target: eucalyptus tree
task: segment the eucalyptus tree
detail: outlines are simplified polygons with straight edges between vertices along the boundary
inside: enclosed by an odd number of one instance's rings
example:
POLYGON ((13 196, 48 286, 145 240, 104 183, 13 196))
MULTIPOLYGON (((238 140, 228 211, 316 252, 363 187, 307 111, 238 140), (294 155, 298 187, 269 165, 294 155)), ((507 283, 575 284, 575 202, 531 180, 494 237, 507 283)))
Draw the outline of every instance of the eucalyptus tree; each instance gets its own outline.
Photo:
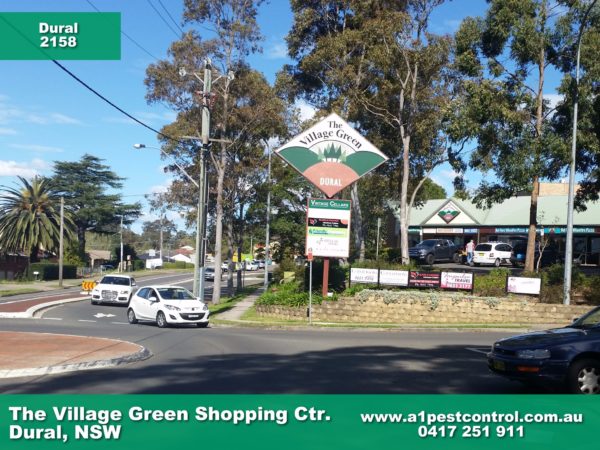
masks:
MULTIPOLYGON (((222 257, 224 222, 229 223, 234 199, 231 192, 244 184, 235 182, 233 167, 240 160, 256 163, 257 143, 269 133, 276 134, 280 123, 274 124, 274 111, 283 108, 283 103, 277 99, 264 78, 248 67, 246 60, 249 55, 259 50, 261 37, 256 19, 257 10, 263 0, 185 0, 184 21, 197 26, 198 30, 209 29, 208 38, 204 40, 197 30, 192 30, 170 46, 168 59, 148 66, 146 80, 148 102, 166 102, 178 111, 177 121, 163 129, 163 134, 176 138, 187 135, 199 135, 204 100, 208 101, 211 118, 211 138, 220 139, 211 145, 210 158, 210 173, 215 177, 210 189, 216 198, 214 219, 215 241, 214 249, 216 277, 220 277, 222 257), (205 62, 210 59, 214 74, 211 98, 204 99, 195 95, 202 87, 194 76, 181 77, 183 73, 202 73, 205 62)), ((163 149, 189 167, 194 167, 194 159, 199 150, 196 144, 187 142, 181 139, 171 140, 163 137, 163 149)), ((171 199, 189 202, 189 187, 181 189, 181 183, 175 183, 173 188, 181 193, 171 199)), ((217 288, 213 293, 213 302, 217 303, 220 299, 220 292, 217 288)))
POLYGON ((537 221, 539 186, 541 179, 556 179, 561 176, 565 161, 566 142, 552 130, 549 119, 553 111, 544 99, 546 75, 549 66, 557 64, 565 36, 556 27, 557 5, 547 0, 491 0, 484 18, 465 18, 456 36, 456 64, 463 76, 463 100, 453 119, 450 133, 454 142, 473 140, 477 143, 468 163, 470 167, 486 173, 490 172, 496 177, 485 177, 475 193, 474 200, 480 206, 502 201, 522 190, 531 191, 528 236, 525 269, 533 272, 537 221))
MULTIPOLYGON (((28 254, 30 262, 37 262, 40 250, 51 251, 58 251, 60 239, 60 196, 48 178, 40 177, 35 177, 30 181, 22 177, 18 177, 21 185, 16 187, 2 186, 0 190, 0 250, 5 253, 15 253, 24 252, 28 254)), ((64 216, 64 223, 65 237, 68 242, 73 238, 74 224, 68 211, 64 216)))

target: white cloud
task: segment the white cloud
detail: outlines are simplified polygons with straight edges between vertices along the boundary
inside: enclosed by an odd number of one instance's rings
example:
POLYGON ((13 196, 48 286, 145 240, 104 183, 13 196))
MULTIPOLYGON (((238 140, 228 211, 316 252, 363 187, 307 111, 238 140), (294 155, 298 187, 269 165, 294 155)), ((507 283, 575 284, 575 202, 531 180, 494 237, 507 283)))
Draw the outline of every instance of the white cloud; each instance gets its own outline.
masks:
POLYGON ((38 124, 39 125, 52 125, 56 124, 63 125, 82 125, 83 123, 77 119, 58 112, 51 112, 47 113, 33 112, 25 108, 20 108, 6 103, 8 98, 0 95, 0 124, 6 124, 18 122, 38 124))
MULTIPOLYGON (((176 120, 177 114, 172 111, 167 111, 162 113, 146 112, 141 112, 139 111, 132 114, 137 119, 150 125, 161 125, 167 123, 171 123, 176 120)), ((110 123, 126 124, 131 125, 138 125, 138 123, 128 117, 123 115, 123 116, 104 117, 103 121, 110 123)))
POLYGON ((564 95, 560 94, 544 94, 544 100, 546 100, 549 102, 549 106, 551 109, 556 107, 558 104, 564 100, 564 95))
POLYGON ((62 153, 66 150, 56 147, 47 146, 32 144, 11 144, 10 147, 22 150, 37 152, 42 153, 62 153))
POLYGON ((17 133, 17 131, 11 128, 0 128, 0 136, 12 135, 16 135, 17 133))
POLYGON ((304 101, 300 101, 296 103, 296 107, 300 110, 300 117, 302 121, 305 121, 313 118, 317 110, 313 107, 304 101))
POLYGON ((288 50, 286 42, 282 39, 271 43, 267 49, 264 54, 267 59, 282 59, 288 57, 288 50))
POLYGON ((52 165, 44 160, 38 159, 34 159, 29 162, 21 162, 0 160, 0 176, 21 176, 27 178, 31 178, 51 169, 52 165))

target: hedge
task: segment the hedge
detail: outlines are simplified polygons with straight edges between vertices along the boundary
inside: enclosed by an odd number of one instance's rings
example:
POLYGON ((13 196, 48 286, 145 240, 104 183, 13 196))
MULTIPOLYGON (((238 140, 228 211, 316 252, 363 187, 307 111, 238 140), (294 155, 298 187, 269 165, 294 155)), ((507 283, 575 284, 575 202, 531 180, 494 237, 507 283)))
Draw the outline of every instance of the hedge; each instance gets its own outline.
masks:
MULTIPOLYGON (((47 281, 50 280, 57 280, 59 277, 59 265, 51 263, 32 263, 29 267, 27 275, 27 279, 36 279, 34 272, 38 272, 37 279, 47 281)), ((63 265, 63 279, 73 279, 77 278, 77 266, 73 265, 63 265)))

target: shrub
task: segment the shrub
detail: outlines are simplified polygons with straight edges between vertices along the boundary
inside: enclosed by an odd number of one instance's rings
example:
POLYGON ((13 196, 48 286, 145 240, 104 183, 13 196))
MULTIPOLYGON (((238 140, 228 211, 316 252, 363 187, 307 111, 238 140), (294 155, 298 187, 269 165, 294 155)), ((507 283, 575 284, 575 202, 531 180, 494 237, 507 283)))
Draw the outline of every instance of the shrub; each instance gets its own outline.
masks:
POLYGON ((486 275, 479 275, 475 276, 474 293, 475 295, 484 296, 505 296, 506 288, 506 277, 511 275, 511 271, 506 268, 497 268, 492 270, 486 275))
MULTIPOLYGON (((346 286, 346 280, 348 273, 347 268, 340 266, 337 260, 330 260, 329 276, 328 283, 328 288, 336 292, 340 292, 344 290, 346 286)), ((323 260, 313 261, 312 285, 313 291, 321 291, 323 283, 323 260)), ((307 263, 306 267, 303 267, 301 277, 304 281, 303 286, 304 290, 308 290, 309 284, 309 266, 307 263)))
MULTIPOLYGON (((38 272, 38 279, 47 281, 50 280, 57 280, 59 277, 59 265, 51 263, 32 263, 29 267, 27 275, 27 279, 33 280, 36 279, 34 272, 38 272)), ((77 278, 77 267, 74 265, 63 265, 63 279, 73 279, 77 278)))
POLYGON ((195 264, 187 263, 184 261, 175 261, 173 262, 165 262, 162 267, 165 269, 180 269, 193 268, 195 264))
MULTIPOLYGON (((286 283, 281 285, 277 285, 271 288, 257 299, 256 304, 259 305, 269 305, 290 306, 294 307, 308 305, 309 301, 309 296, 307 292, 303 292, 300 283, 296 282, 294 283, 286 283)), ((313 296, 313 301, 320 304, 321 296, 313 296)))

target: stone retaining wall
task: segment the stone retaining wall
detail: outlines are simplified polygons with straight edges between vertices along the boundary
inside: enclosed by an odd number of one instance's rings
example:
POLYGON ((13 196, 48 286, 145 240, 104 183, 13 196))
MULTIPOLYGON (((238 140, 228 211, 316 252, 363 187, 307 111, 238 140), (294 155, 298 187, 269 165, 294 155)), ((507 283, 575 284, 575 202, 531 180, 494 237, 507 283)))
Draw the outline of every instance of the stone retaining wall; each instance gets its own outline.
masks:
MULTIPOLYGON (((419 324, 568 324, 575 318, 590 310, 592 306, 582 306, 555 304, 540 304, 537 299, 519 298, 485 298, 453 293, 435 293, 407 291, 376 291, 368 290, 361 292, 352 298, 342 298, 337 301, 325 301, 319 305, 313 305, 313 321, 344 323, 419 324)), ((307 307, 266 306, 257 305, 256 309, 259 315, 288 320, 306 320, 307 307)))

